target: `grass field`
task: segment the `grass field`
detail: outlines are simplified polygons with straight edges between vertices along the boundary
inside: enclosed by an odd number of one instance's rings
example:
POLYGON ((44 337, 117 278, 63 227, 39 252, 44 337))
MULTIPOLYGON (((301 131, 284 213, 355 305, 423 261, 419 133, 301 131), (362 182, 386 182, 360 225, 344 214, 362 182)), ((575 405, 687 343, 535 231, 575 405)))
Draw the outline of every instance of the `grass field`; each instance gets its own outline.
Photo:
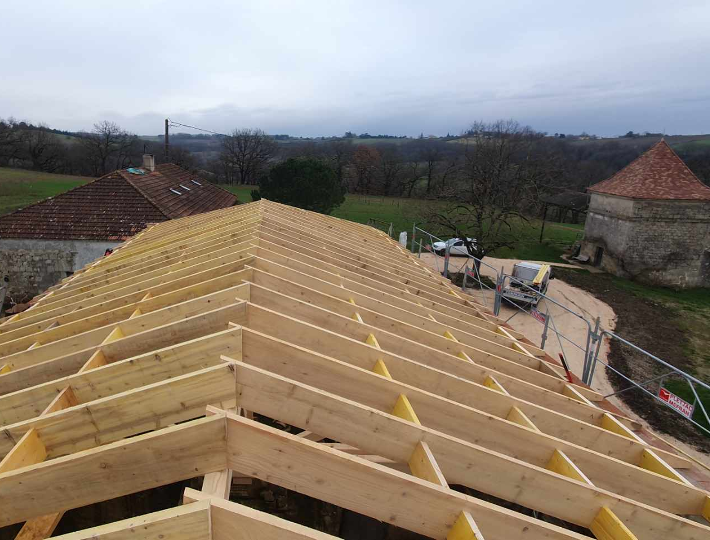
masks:
MULTIPOLYGON (((377 225, 386 230, 392 222, 396 237, 401 231, 407 231, 410 236, 414 221, 421 221, 425 205, 437 204, 421 200, 402 198, 354 195, 347 195, 344 203, 333 212, 333 216, 365 224, 371 219, 377 220, 377 225)), ((59 175, 7 168, 0 168, 0 215, 4 214, 46 198, 51 197, 88 182, 91 178, 59 175)), ((584 227, 580 225, 546 223, 544 242, 539 244, 540 220, 533 220, 527 223, 522 221, 518 224, 516 233, 522 239, 515 250, 504 249, 494 253, 499 257, 518 258, 532 260, 559 261, 559 257, 565 247, 573 243, 584 227)), ((241 203, 251 202, 251 192, 256 186, 236 185, 223 187, 236 195, 241 203)), ((440 231, 429 231, 433 234, 445 235, 440 231)))
POLYGON ((88 182, 92 178, 52 174, 9 168, 0 168, 0 216, 28 205, 59 194, 88 182))

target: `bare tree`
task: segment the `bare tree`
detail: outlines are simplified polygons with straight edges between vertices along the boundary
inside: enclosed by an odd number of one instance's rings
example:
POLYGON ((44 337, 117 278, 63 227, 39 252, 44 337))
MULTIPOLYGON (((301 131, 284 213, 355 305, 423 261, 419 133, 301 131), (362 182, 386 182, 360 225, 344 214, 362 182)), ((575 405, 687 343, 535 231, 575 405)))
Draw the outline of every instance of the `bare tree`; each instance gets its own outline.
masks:
POLYGON ((278 146, 275 140, 260 129, 242 129, 233 131, 233 133, 222 140, 222 150, 220 158, 225 170, 225 175, 229 183, 234 183, 235 178, 241 184, 257 184, 260 178, 265 172, 268 161, 276 154, 278 146))
POLYGON ((102 176, 111 170, 122 168, 130 162, 131 155, 136 152, 137 137, 120 128, 117 124, 106 120, 94 125, 92 132, 83 134, 80 140, 92 169, 93 175, 102 176))
POLYGON ((370 193, 371 185, 376 177, 378 165, 380 159, 380 155, 377 149, 366 145, 359 145, 355 151, 353 157, 352 164, 356 182, 354 190, 359 193, 367 194, 370 193))
POLYGON ((28 161, 32 169, 47 172, 54 172, 61 166, 64 156, 62 145, 55 134, 51 133, 46 126, 41 125, 36 128, 24 130, 20 136, 22 148, 22 157, 28 161))
POLYGON ((413 161, 409 161, 404 168, 403 174, 401 178, 401 190, 406 192, 407 197, 411 198, 415 187, 422 177, 422 170, 421 163, 415 160, 413 161))
POLYGON ((401 154, 397 146, 393 144, 384 144, 379 146, 379 168, 382 190, 382 194, 386 196, 391 195, 394 188, 399 185, 399 179, 403 171, 404 165, 401 154))
POLYGON ((21 145, 20 131, 17 127, 17 123, 12 117, 7 120, 0 119, 0 165, 6 166, 13 165, 13 161, 19 158, 20 147, 21 145))
POLYGON ((330 142, 326 148, 326 153, 341 185, 344 183, 344 173, 345 169, 351 161, 353 152, 352 147, 352 143, 350 139, 343 140, 338 140, 330 142))
POLYGON ((467 242, 468 251, 479 258, 502 247, 513 247, 519 240, 519 221, 527 221, 526 212, 534 207, 542 184, 558 178, 562 171, 556 158, 543 150, 541 143, 543 135, 512 121, 499 121, 491 124, 477 123, 467 132, 463 164, 457 180, 441 192, 439 204, 431 205, 425 219, 428 223, 464 240, 468 237, 475 237, 475 244, 467 242))

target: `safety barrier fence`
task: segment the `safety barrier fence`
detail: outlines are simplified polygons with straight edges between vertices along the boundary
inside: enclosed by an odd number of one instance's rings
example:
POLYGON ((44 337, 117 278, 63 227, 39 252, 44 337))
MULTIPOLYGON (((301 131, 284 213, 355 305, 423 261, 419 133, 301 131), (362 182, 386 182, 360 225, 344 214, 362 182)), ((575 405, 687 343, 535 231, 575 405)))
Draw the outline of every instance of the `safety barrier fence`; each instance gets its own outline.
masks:
POLYGON ((699 429, 710 436, 710 416, 698 392, 707 392, 710 396, 710 386, 696 378, 610 331, 601 329, 600 338, 597 343, 590 362, 587 366, 586 380, 593 380, 596 367, 600 364, 630 385, 605 397, 621 394, 635 389, 641 391, 658 402, 670 408, 685 418, 699 429), (600 357, 600 353, 602 342, 605 338, 611 342, 616 341, 617 345, 630 348, 633 352, 641 355, 647 365, 644 371, 651 377, 641 382, 636 381, 600 357), (681 384, 673 386, 673 392, 664 386, 665 381, 676 381, 681 384), (690 394, 690 402, 677 394, 690 394), (702 425, 696 418, 704 420, 706 425, 702 425))
POLYGON ((473 255, 459 254, 464 261, 460 266, 451 260, 451 244, 415 225, 412 230, 411 251, 421 257, 422 249, 433 254, 436 268, 444 277, 449 277, 453 266, 455 273, 463 272, 462 290, 467 291, 469 282, 477 289, 474 298, 478 296, 486 306, 491 302, 494 315, 501 316, 501 307, 505 306, 514 310, 506 322, 521 314, 531 317, 542 326, 540 348, 545 349, 550 331, 555 335, 562 354, 566 357, 565 347, 570 348, 583 355, 582 371, 579 378, 591 387, 598 363, 630 385, 604 397, 610 397, 634 390, 640 390, 683 417, 710 436, 710 416, 700 394, 710 395, 710 385, 700 380, 608 330, 602 328, 600 318, 591 319, 512 275, 504 273, 504 268, 497 269, 473 255), (609 343, 614 341, 640 355, 647 364, 648 380, 641 381, 613 366, 600 355, 604 339, 609 343), (576 340, 558 330, 551 309, 552 305, 556 307, 558 312, 577 318, 586 328, 586 340, 576 340), (504 292, 512 288, 522 290, 537 298, 535 303, 517 302, 505 296, 504 292), (677 381, 676 385, 671 385, 674 392, 664 386, 665 381, 677 381), (434 250, 434 242, 442 242, 443 250, 434 250), (495 286, 491 286, 485 278, 491 279, 495 286), (677 394, 687 395, 685 400, 677 394), (707 422, 706 427, 697 420, 707 422))

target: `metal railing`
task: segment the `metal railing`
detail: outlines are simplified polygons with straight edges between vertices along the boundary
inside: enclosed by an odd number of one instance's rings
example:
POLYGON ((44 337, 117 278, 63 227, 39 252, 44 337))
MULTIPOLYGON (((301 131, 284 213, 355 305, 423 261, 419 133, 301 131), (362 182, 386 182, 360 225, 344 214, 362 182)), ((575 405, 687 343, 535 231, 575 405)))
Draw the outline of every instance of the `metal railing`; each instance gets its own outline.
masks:
MULTIPOLYGON (((458 272, 464 271, 462 290, 466 291, 469 278, 477 283, 480 296, 487 306, 486 292, 493 293, 493 314, 500 317, 501 307, 505 305, 516 310, 505 322, 523 312, 542 324, 540 348, 545 350, 549 332, 553 332, 563 355, 567 357, 564 344, 573 347, 583 355, 581 380, 591 387, 596 368, 599 363, 622 379, 628 382, 630 386, 606 396, 611 397, 637 388, 682 416, 710 436, 710 430, 692 418, 699 410, 702 418, 710 427, 710 416, 699 394, 699 389, 710 394, 710 385, 700 380, 608 330, 602 329, 599 317, 592 320, 548 295, 530 286, 514 276, 505 273, 503 267, 499 270, 468 253, 458 272), (600 358, 600 351, 604 338, 617 341, 649 359, 653 364, 649 379, 639 382, 600 358), (586 339, 582 342, 577 342, 557 329, 553 315, 550 310, 551 304, 581 321, 586 327, 586 339), (538 297, 537 305, 524 305, 505 297, 503 293, 512 283, 538 297), (687 402, 663 386, 664 380, 673 379, 686 383, 693 402, 687 402), (487 267, 495 278, 493 287, 484 282, 481 267, 487 267), (646 387, 652 383, 658 390, 653 392, 646 387), (659 376, 658 369, 668 370, 659 376), (544 312, 539 309, 541 305, 545 306, 544 312)), ((437 270, 445 277, 449 275, 451 254, 448 243, 442 256, 433 250, 433 241, 445 241, 414 224, 412 231, 411 251, 421 254, 423 248, 433 253, 437 270)))
POLYGON ((710 394, 710 386, 696 378, 610 331, 602 329, 588 368, 587 379, 592 381, 598 363, 600 364, 631 385, 606 396, 611 397, 634 389, 638 389, 682 416, 710 436, 710 430, 692 418, 698 409, 708 426, 710 426, 710 417, 698 393, 698 388, 702 388, 710 394), (639 383, 608 363, 599 358, 603 338, 614 340, 640 354, 650 363, 648 371, 651 378, 639 383), (686 401, 679 396, 664 387, 663 382, 668 379, 680 380, 686 383, 692 395, 692 403, 686 401), (651 383, 657 390, 652 392, 648 387, 651 383), (662 375, 657 375, 657 371, 662 371, 662 375))

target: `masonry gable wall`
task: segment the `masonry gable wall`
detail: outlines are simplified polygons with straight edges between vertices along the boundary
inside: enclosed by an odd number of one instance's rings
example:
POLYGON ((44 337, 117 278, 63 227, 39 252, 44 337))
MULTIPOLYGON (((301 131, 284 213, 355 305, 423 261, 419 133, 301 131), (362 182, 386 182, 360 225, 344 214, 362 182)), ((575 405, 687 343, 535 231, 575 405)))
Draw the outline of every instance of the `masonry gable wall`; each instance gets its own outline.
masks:
POLYGON ((710 286, 710 202, 705 201, 655 200, 636 200, 600 194, 592 194, 586 223, 582 252, 593 260, 597 247, 605 249, 601 267, 609 272, 653 284, 682 288, 710 286))

